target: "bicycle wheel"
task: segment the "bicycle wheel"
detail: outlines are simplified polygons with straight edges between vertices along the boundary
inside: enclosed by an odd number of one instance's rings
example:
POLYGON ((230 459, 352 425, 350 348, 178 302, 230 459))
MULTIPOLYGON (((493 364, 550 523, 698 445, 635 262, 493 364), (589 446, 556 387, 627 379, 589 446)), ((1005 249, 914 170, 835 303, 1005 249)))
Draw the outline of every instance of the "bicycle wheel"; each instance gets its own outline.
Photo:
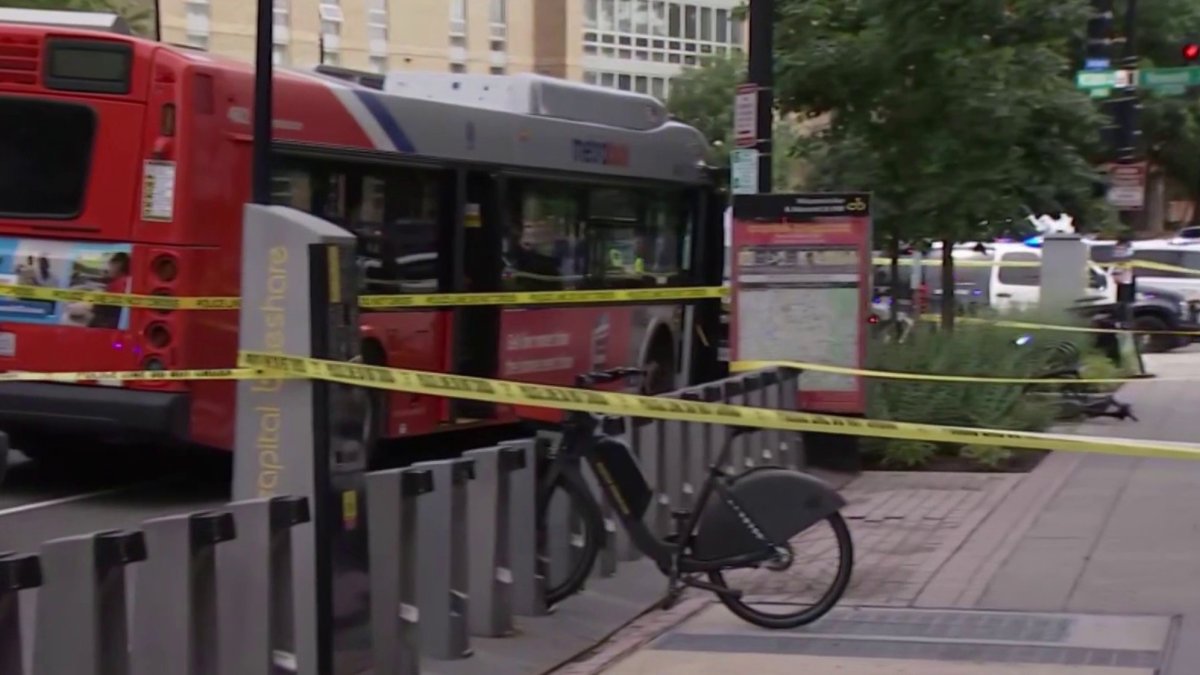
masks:
POLYGON ((741 619, 761 627, 773 629, 788 629, 812 623, 830 611, 842 597, 849 585, 853 566, 853 543, 847 526, 838 512, 797 535, 789 544, 794 553, 786 565, 764 564, 759 567, 710 572, 708 576, 711 584, 742 592, 739 597, 718 594, 719 599, 733 613, 741 619), (764 573, 772 572, 789 574, 798 561, 795 548, 811 548, 819 553, 831 548, 837 553, 837 562, 831 585, 823 592, 813 592, 808 588, 786 588, 796 575, 781 578, 767 578, 764 573), (812 535, 818 534, 822 522, 829 525, 834 537, 831 547, 812 542, 812 535), (730 581, 728 573, 750 569, 752 574, 730 581))
POLYGON ((581 481, 572 480, 560 473, 554 480, 539 490, 537 520, 538 552, 541 570, 546 582, 545 599, 548 606, 554 605, 581 590, 593 568, 604 538, 603 516, 593 495, 581 481))

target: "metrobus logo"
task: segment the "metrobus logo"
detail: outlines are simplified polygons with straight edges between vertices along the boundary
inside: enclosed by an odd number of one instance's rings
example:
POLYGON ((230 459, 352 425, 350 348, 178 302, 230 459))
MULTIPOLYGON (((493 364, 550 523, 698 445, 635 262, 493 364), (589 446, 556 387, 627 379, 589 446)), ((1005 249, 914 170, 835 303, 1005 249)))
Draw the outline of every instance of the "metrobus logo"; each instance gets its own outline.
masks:
POLYGON ((573 155, 576 162, 591 164, 626 167, 630 162, 630 147, 623 144, 598 141, 590 141, 575 139, 573 143, 573 155))

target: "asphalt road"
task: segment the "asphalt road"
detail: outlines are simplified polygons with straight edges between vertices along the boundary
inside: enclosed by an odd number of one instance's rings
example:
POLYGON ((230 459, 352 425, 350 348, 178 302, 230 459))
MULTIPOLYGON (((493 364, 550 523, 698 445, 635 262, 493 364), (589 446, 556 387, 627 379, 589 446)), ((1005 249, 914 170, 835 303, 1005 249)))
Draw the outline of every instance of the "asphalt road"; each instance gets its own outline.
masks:
POLYGON ((55 538, 104 530, 137 527, 145 519, 219 506, 229 501, 228 459, 218 457, 156 458, 144 457, 83 467, 26 460, 18 451, 12 451, 7 479, 0 486, 0 551, 35 552, 43 541, 55 538))

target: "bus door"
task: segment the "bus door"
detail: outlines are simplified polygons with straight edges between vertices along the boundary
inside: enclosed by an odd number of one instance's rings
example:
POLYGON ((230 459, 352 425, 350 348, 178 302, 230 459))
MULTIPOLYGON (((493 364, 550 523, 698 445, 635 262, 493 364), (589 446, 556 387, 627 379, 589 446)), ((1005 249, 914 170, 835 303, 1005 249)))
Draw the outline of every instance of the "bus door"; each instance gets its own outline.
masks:
MULTIPOLYGON (((502 176, 482 171, 466 171, 460 228, 461 254, 457 260, 454 291, 480 293, 501 291, 503 210, 504 180, 502 176)), ((475 306, 456 309, 454 317, 454 373, 487 378, 496 378, 499 371, 498 345, 501 307, 496 306, 475 306)), ((451 417, 457 421, 495 418, 495 404, 459 400, 454 403, 451 417)))

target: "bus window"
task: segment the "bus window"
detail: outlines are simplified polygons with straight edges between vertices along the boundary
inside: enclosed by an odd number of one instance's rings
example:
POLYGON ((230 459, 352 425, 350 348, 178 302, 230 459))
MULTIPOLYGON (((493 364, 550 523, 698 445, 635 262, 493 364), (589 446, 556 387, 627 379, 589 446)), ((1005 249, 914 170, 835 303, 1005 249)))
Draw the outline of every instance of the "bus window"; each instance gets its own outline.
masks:
POLYGON ((312 181, 308 172, 300 169, 289 169, 272 175, 271 184, 271 203, 297 209, 308 213, 312 213, 312 181))
POLYGON ((352 211, 351 228, 358 238, 358 258, 368 293, 395 294, 438 293, 438 215, 437 182, 429 172, 414 170, 402 170, 389 174, 364 174, 361 179, 360 203, 352 211))
POLYGON ((646 273, 656 275, 661 283, 681 281, 680 277, 689 271, 686 254, 687 237, 690 215, 681 194, 668 193, 664 195, 653 196, 648 200, 646 219, 647 238, 646 273))
MULTIPOLYGON (((1040 286, 1040 267, 1000 267, 998 274, 998 279, 1001 284, 1019 286, 1040 286)), ((1011 252, 1002 255, 1001 262, 1040 262, 1040 255, 1028 252, 1011 252)))
POLYGON ((504 261, 503 280, 506 290, 551 290, 575 287, 585 271, 585 252, 578 235, 579 209, 578 193, 572 187, 545 183, 525 183, 517 188, 517 198, 513 200, 514 210, 504 237, 502 254, 504 261))

